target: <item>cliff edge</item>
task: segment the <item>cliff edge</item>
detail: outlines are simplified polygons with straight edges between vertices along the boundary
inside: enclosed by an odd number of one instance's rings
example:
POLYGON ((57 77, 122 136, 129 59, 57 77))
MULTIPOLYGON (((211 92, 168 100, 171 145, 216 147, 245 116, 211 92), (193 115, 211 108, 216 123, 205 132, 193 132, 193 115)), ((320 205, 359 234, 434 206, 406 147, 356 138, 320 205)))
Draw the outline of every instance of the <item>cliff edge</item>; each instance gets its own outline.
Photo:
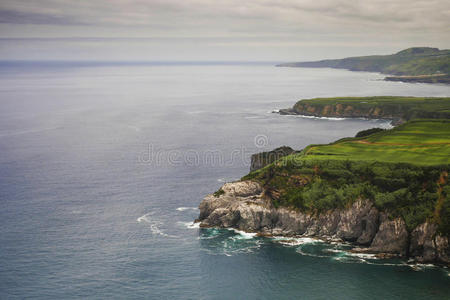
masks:
POLYGON ((283 115, 299 115, 321 117, 352 118, 385 119, 393 120, 393 125, 398 125, 408 120, 420 118, 439 119, 450 119, 450 98, 432 97, 410 97, 388 96, 374 96, 372 97, 343 97, 325 98, 303 99, 297 102, 292 108, 284 109, 280 109, 279 113, 283 115))
POLYGON ((219 193, 207 195, 199 205, 200 213, 198 220, 200 227, 212 227, 233 228, 248 232, 255 232, 261 235, 275 236, 279 235, 288 236, 300 236, 315 237, 327 240, 350 242, 357 246, 354 250, 359 252, 376 253, 382 257, 389 256, 409 257, 419 262, 429 262, 450 265, 450 257, 449 238, 438 233, 436 225, 426 222, 419 225, 409 233, 404 221, 400 218, 391 218, 385 213, 378 210, 371 201, 363 199, 357 201, 347 208, 330 210, 316 214, 309 214, 293 208, 281 207, 276 208, 272 203, 271 198, 267 196, 267 192, 258 182, 247 180, 224 184, 221 188, 219 193))

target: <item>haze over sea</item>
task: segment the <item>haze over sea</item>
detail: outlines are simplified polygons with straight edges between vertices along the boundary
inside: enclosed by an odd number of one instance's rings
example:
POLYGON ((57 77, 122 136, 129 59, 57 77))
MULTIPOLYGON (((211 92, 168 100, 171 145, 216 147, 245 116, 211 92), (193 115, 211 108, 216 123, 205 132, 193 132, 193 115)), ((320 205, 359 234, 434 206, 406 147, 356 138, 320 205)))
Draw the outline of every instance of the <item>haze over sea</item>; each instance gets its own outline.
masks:
POLYGON ((235 180, 248 173, 250 155, 285 145, 300 149, 311 143, 327 143, 375 126, 389 127, 389 122, 382 120, 329 120, 272 114, 273 110, 292 106, 298 99, 329 96, 407 95, 412 96, 450 96, 450 86, 385 82, 380 74, 324 69, 277 68, 268 63, 149 63, 145 64, 109 63, 16 63, 0 64, 0 299, 125 298, 166 299, 345 299, 442 299, 450 296, 450 270, 428 265, 408 265, 402 260, 377 260, 370 256, 350 254, 346 245, 328 245, 309 239, 288 240, 257 238, 252 235, 226 230, 196 228, 191 222, 198 216, 197 206, 206 194, 216 191, 224 182, 235 180))

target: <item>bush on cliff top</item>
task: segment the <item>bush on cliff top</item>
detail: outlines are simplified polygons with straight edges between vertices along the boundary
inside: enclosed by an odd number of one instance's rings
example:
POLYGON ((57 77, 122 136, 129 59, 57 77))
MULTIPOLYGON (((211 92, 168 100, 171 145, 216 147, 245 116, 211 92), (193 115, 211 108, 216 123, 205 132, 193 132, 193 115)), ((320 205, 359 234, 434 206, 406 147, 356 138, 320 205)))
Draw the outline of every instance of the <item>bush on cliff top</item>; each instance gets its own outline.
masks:
POLYGON ((447 183, 443 184, 438 184, 441 175, 449 170, 449 165, 437 166, 416 166, 408 164, 401 164, 377 162, 330 160, 294 160, 288 157, 281 160, 260 170, 253 172, 242 178, 244 180, 256 180, 262 184, 276 206, 294 207, 307 212, 321 212, 337 208, 346 208, 359 199, 370 199, 378 209, 386 212, 395 217, 403 217, 409 230, 428 220, 439 222, 439 230, 446 235, 450 233, 449 219, 450 215, 450 188, 447 183), (441 208, 436 212, 440 189, 446 190, 441 195, 444 200, 441 208))
POLYGON ((375 133, 380 132, 385 130, 386 129, 378 128, 370 128, 370 129, 359 131, 355 136, 356 138, 368 136, 375 133))

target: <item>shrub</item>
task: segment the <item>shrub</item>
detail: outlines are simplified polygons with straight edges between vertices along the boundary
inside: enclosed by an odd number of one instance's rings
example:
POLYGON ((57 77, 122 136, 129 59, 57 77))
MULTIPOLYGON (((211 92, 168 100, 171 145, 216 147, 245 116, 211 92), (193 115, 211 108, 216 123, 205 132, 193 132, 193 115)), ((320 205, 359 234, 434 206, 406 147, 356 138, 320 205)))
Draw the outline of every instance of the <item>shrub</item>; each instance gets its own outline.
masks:
POLYGON ((219 197, 225 193, 225 191, 221 188, 220 188, 215 192, 213 194, 214 197, 219 197))
POLYGON ((383 131, 385 131, 385 129, 379 128, 370 128, 372 129, 363 130, 358 132, 355 136, 357 138, 368 136, 375 133, 383 131))

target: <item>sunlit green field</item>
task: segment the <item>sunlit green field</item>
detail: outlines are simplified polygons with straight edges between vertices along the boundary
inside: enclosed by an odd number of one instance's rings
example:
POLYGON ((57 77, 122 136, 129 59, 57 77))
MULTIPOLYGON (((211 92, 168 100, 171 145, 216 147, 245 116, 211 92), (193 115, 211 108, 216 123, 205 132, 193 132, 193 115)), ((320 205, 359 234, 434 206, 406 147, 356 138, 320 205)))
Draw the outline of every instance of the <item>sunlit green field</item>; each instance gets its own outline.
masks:
POLYGON ((304 150, 305 156, 301 159, 328 159, 359 160, 389 162, 402 162, 423 165, 438 165, 450 163, 450 121, 446 120, 415 120, 397 127, 391 130, 377 133, 367 137, 343 139, 334 143, 327 145, 314 145, 310 146, 304 150))

